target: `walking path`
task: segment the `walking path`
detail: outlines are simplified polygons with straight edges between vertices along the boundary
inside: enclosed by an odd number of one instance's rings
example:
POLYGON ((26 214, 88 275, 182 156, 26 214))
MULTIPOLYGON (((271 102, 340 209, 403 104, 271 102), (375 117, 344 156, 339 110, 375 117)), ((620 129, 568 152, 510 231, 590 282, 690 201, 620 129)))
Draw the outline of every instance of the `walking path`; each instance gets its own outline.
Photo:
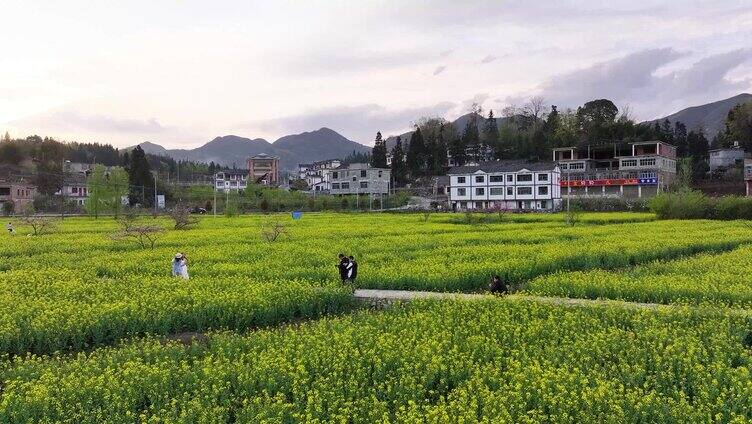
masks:
MULTIPOLYGON (((396 301, 409 301, 419 299, 447 299, 478 300, 494 298, 489 294, 470 294, 396 290, 386 290, 356 289, 354 295, 356 300, 378 304, 386 304, 396 301)), ((504 297, 505 299, 521 301, 526 301, 568 306, 614 306, 626 308, 656 310, 660 308, 680 308, 684 305, 662 304, 611 300, 551 297, 517 294, 513 294, 504 297)), ((700 309, 711 311, 730 312, 741 315, 752 315, 752 310, 734 308, 691 306, 700 309)))

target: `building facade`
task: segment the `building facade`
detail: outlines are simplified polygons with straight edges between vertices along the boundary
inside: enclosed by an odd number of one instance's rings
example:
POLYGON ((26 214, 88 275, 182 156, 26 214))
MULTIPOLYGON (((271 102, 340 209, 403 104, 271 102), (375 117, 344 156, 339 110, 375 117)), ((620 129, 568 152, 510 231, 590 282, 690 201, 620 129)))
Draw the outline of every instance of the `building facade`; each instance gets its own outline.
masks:
POLYGON ((561 207, 560 173, 559 167, 553 162, 494 161, 476 165, 454 167, 449 170, 449 200, 452 211, 497 208, 525 211, 550 211, 557 210, 561 207))
POLYGON ((746 196, 752 197, 752 159, 744 159, 744 176, 745 182, 746 196))
POLYGON ((234 191, 245 190, 247 187, 247 182, 249 174, 249 171, 245 170, 224 170, 226 171, 221 171, 214 174, 214 184, 215 190, 222 191, 234 191))
POLYGON ((361 163, 353 163, 355 164, 343 165, 335 169, 325 170, 324 173, 329 175, 325 177, 329 182, 330 186, 329 193, 334 195, 369 194, 388 194, 390 187, 391 170, 387 168, 373 168, 369 164, 361 163))
POLYGON ((12 181, 0 181, 0 212, 6 208, 5 203, 13 204, 12 209, 15 213, 19 213, 30 204, 33 203, 33 200, 36 194, 36 187, 30 184, 27 184, 22 181, 10 182, 12 181))
POLYGON ((666 189, 676 178, 676 150, 674 146, 658 141, 629 143, 610 143, 592 146, 559 148, 553 149, 553 160, 559 165, 561 172, 561 185, 566 196, 603 196, 636 198, 650 197, 666 189))
POLYGON ((717 149, 709 150, 709 169, 711 174, 739 165, 744 163, 746 156, 745 151, 736 143, 734 147, 725 149, 717 149))
POLYGON ((280 158, 263 153, 250 157, 247 159, 248 169, 248 179, 253 183, 269 185, 279 185, 279 159, 280 158))
POLYGON ((319 161, 311 163, 298 165, 298 178, 305 181, 309 188, 313 192, 322 192, 331 190, 329 178, 331 174, 328 171, 341 167, 341 161, 338 159, 328 159, 330 160, 319 161))

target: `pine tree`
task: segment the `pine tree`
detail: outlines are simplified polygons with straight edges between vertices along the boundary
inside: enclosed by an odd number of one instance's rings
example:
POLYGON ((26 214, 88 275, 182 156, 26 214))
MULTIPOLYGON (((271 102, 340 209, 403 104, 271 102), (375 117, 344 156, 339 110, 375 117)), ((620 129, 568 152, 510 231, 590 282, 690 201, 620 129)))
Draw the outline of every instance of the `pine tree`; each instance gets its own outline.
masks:
POLYGON ((421 176, 425 173, 426 157, 426 153, 427 151, 420 127, 416 127, 416 129, 411 136, 410 143, 408 147, 406 158, 406 164, 410 175, 413 179, 417 177, 421 176))
POLYGON ((497 147, 499 144, 500 138, 499 131, 496 118, 494 117, 493 110, 490 110, 487 118, 484 124, 482 138, 483 141, 481 149, 484 150, 480 153, 482 153, 485 160, 486 151, 488 150, 497 151, 497 147))
POLYGON ((470 119, 466 125, 462 137, 462 143, 467 149, 467 159, 473 161, 478 161, 480 156, 480 139, 477 124, 474 119, 470 119))
POLYGON ((371 166, 377 168, 387 168, 387 151, 386 144, 384 140, 382 140, 382 136, 380 132, 377 133, 371 157, 371 166))
POLYGON ((392 155, 391 174, 395 187, 401 187, 405 185, 407 181, 407 168, 404 159, 404 152, 402 146, 401 138, 398 136, 396 144, 391 153, 392 155))
POLYGON ((442 124, 439 130, 438 135, 434 142, 433 147, 430 151, 431 157, 431 171, 433 175, 444 175, 445 171, 445 166, 447 162, 447 144, 445 140, 444 124, 442 124))
POLYGON ((461 166, 465 164, 467 160, 467 151, 466 146, 464 143, 464 137, 459 137, 459 136, 449 141, 449 152, 455 166, 461 166))
POLYGON ((146 157, 145 153, 141 147, 138 146, 132 150, 130 157, 130 161, 128 169, 129 179, 129 183, 131 187, 129 198, 131 204, 139 203, 143 206, 149 207, 153 205, 154 198, 154 193, 153 189, 154 181, 149 164, 146 157))

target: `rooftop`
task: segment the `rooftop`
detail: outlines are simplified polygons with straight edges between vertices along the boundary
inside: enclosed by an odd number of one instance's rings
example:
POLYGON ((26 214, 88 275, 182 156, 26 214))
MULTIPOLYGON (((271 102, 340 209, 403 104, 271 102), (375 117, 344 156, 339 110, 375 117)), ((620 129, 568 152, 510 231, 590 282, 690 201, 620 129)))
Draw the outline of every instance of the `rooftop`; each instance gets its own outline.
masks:
POLYGON ((458 166, 452 168, 446 173, 450 175, 455 174, 469 174, 474 173, 480 170, 487 173, 494 172, 517 172, 523 170, 523 169, 533 171, 549 171, 554 170, 557 166, 557 164, 553 162, 535 162, 511 160, 503 160, 501 161, 483 162, 478 165, 468 166, 458 166))

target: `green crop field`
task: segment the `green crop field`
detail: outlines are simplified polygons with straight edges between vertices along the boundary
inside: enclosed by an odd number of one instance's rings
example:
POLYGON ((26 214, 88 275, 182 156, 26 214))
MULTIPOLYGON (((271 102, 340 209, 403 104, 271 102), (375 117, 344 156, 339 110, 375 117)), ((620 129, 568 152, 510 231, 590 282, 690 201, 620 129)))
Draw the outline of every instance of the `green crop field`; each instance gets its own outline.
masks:
MULTIPOLYGON (((750 352, 752 322, 743 310, 752 306, 752 229, 743 221, 658 221, 650 214, 618 213, 584 214, 575 227, 565 226, 563 215, 363 214, 312 213, 295 222, 286 214, 204 218, 191 230, 166 230, 152 249, 111 237, 119 225, 112 219, 67 218, 50 234, 26 237, 27 228, 0 238, 0 422, 626 422, 745 422, 752 419, 750 352), (456 301, 417 302, 384 310, 364 310, 340 284, 335 266, 339 252, 355 255, 359 263, 358 287, 453 292, 483 292, 492 273, 501 275, 519 291, 536 296, 599 298, 683 305, 664 309, 543 304, 526 297, 456 301), (189 255, 190 281, 170 277, 170 262, 176 251, 189 255), (281 222, 286 232, 272 243, 262 236, 263 223, 281 222), (187 332, 203 333, 207 339, 187 346, 164 339, 187 332)), ((141 222, 170 227, 168 219, 141 218, 141 222)))

